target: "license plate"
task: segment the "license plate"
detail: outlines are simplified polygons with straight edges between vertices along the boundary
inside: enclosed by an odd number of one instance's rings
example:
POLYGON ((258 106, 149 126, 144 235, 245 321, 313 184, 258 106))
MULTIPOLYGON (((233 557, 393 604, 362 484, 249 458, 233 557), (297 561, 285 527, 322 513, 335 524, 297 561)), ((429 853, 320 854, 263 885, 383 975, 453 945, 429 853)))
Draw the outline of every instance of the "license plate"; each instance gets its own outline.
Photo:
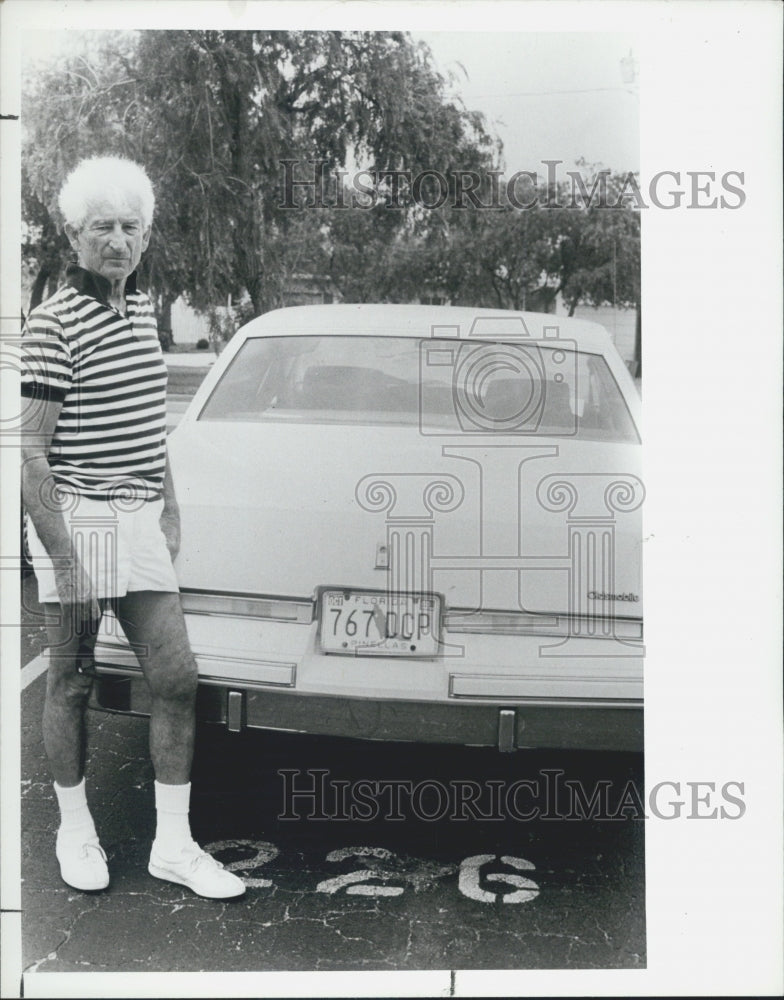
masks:
POLYGON ((437 655, 441 628, 441 596, 432 594, 394 593, 337 589, 321 590, 319 605, 320 645, 323 652, 347 655, 368 655, 430 657, 437 655))

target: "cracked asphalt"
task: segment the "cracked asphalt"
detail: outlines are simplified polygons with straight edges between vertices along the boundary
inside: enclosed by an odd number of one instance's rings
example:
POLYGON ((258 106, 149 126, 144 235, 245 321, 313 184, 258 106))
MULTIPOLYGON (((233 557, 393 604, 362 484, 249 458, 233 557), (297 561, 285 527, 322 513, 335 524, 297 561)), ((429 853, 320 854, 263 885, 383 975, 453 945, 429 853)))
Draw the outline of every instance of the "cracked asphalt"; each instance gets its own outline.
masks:
POLYGON ((536 799, 540 815, 526 821, 482 807, 474 817, 430 819, 432 803, 402 794, 397 807, 383 796, 375 819, 353 818, 332 791, 362 781, 397 783, 397 787, 475 782, 484 792, 491 781, 504 790, 524 777, 543 786, 555 772, 589 791, 608 781, 617 800, 630 783, 643 789, 642 764, 637 756, 527 752, 507 754, 469 748, 352 742, 281 733, 201 731, 193 774, 192 825, 195 837, 246 881, 247 895, 231 903, 205 900, 176 885, 155 880, 145 870, 154 826, 152 771, 147 752, 147 720, 89 712, 88 794, 113 878, 108 891, 83 894, 61 883, 53 847, 58 814, 45 760, 39 721, 46 677, 40 676, 22 692, 23 964, 27 974, 74 971, 197 971, 638 968, 645 965, 644 823, 635 818, 548 819, 545 799, 536 799), (287 790, 328 789, 327 796, 287 796, 287 790))

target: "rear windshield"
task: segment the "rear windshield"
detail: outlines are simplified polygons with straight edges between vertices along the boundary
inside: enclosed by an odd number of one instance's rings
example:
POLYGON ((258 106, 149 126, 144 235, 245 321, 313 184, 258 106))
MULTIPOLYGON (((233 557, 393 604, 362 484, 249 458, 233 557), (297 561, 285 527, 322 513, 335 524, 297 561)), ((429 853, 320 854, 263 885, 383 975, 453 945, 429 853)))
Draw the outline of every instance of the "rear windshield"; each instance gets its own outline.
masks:
POLYGON ((603 357, 535 342, 519 343, 477 342, 430 338, 330 335, 250 338, 243 344, 202 409, 199 420, 246 422, 297 422, 307 424, 383 424, 419 427, 423 433, 525 434, 626 442, 639 440, 632 418, 603 357))

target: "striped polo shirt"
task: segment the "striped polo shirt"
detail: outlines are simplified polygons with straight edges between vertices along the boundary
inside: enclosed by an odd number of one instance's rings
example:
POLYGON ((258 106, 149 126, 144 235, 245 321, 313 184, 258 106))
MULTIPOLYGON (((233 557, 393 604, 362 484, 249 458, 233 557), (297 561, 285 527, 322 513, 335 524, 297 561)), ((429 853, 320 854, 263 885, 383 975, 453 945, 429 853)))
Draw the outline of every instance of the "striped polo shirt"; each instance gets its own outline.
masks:
POLYGON ((126 280, 126 317, 109 305, 110 282, 104 277, 71 264, 66 272, 66 284, 28 315, 22 338, 22 396, 63 402, 47 458, 57 484, 94 499, 153 500, 162 494, 165 461, 167 368, 161 351, 152 303, 144 293, 136 289, 134 273, 126 280))

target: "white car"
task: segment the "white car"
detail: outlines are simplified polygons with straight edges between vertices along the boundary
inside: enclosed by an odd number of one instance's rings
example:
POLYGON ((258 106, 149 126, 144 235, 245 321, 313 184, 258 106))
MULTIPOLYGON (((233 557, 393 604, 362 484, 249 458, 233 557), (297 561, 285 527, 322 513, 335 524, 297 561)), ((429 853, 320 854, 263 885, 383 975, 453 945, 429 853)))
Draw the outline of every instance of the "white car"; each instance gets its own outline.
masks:
MULTIPOLYGON (((640 401, 633 381, 604 329, 590 322, 541 314, 412 305, 330 305, 288 308, 265 314, 240 328, 203 382, 168 443, 182 518, 182 548, 176 563, 186 620, 200 672, 199 717, 237 731, 249 727, 363 738, 518 748, 642 749, 643 718, 641 554, 640 401)), ((144 714, 150 705, 139 666, 116 623, 106 618, 96 652, 95 708, 144 714)))

